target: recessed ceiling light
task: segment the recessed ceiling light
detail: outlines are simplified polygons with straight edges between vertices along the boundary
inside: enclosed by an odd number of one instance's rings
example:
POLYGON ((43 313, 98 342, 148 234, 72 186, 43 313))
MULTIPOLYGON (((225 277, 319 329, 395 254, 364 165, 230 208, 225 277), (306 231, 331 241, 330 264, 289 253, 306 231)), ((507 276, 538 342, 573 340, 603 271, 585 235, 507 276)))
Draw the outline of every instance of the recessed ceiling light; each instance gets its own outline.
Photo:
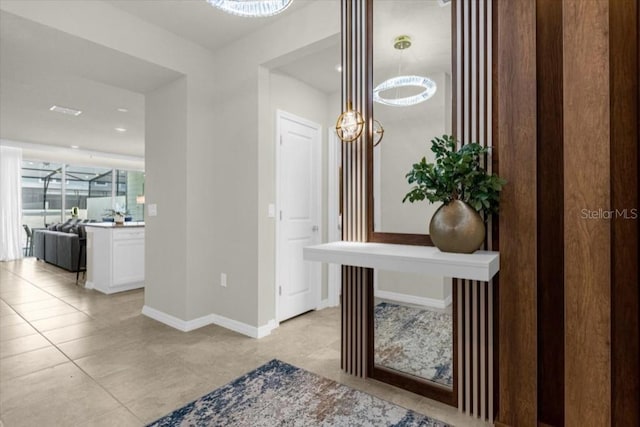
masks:
POLYGON ((55 112, 56 112, 67 115, 78 116, 83 113, 82 112, 82 111, 71 108, 58 106, 57 105, 53 105, 49 110, 55 112))
POLYGON ((124 108, 117 108, 117 111, 120 112, 124 113, 128 112, 128 109, 124 108))
POLYGON ((80 146, 74 145, 69 146, 73 149, 78 149, 79 147, 80 146))
POLYGON ((119 132, 123 133, 127 131, 127 129, 119 127, 115 127, 117 128, 113 128, 118 132, 119 132))
POLYGON ((342 72, 343 69, 341 64, 338 64, 334 67, 337 72, 342 72))

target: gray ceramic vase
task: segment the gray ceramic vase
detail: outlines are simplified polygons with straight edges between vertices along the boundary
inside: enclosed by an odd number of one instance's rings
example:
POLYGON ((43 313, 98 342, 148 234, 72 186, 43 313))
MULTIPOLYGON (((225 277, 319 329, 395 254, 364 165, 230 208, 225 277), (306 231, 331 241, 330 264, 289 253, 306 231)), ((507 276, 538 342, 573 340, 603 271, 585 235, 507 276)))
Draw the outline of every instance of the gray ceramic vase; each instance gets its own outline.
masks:
POLYGON ((458 200, 454 200, 449 203, 440 207, 435 213, 432 218, 429 227, 429 231, 431 239, 435 246, 444 252, 465 253, 472 253, 480 248, 485 238, 486 231, 484 222, 478 212, 465 202, 458 200))

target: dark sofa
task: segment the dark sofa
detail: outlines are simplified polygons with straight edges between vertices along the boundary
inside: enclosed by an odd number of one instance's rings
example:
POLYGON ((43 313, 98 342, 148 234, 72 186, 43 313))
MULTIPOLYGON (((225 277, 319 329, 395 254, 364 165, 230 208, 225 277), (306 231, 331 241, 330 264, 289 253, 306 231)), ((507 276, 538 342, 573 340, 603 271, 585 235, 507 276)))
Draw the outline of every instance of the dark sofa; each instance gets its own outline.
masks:
MULTIPOLYGON (((42 260, 70 271, 77 271, 81 244, 78 232, 81 227, 84 227, 83 222, 76 220, 70 220, 63 224, 57 224, 49 227, 45 230, 35 230, 33 235, 34 255, 37 259, 42 260)), ((80 263, 80 268, 85 268, 86 256, 84 253, 80 263)))

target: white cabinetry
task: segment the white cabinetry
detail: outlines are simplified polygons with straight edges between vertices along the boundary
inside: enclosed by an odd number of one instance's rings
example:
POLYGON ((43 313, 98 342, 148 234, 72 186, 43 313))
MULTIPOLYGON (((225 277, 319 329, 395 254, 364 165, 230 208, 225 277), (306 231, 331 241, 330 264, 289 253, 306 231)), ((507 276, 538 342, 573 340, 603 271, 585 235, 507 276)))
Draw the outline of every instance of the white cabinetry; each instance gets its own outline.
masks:
POLYGON ((86 287, 108 294, 144 287, 144 244, 145 231, 143 223, 135 223, 122 226, 116 226, 104 224, 92 224, 87 227, 87 276, 86 287))

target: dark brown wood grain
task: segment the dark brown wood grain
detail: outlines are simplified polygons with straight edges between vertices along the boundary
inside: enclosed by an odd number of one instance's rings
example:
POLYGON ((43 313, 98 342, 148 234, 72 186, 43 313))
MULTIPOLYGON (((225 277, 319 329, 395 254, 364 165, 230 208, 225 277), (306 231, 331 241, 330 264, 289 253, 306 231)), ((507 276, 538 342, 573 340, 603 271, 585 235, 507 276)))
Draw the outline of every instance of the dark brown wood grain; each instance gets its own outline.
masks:
POLYGON ((565 262, 564 274, 565 286, 565 425, 570 426, 607 426, 611 424, 611 385, 610 381, 611 347, 611 222, 605 218, 585 219, 584 208, 595 212, 611 210, 609 52, 609 0, 563 0, 563 20, 564 174, 564 236, 565 254, 570 255, 570 262, 565 262))
POLYGON ((560 427, 564 425, 564 255, 563 228, 564 191, 563 178, 563 147, 562 22, 562 2, 555 0, 537 0, 536 11, 537 51, 536 56, 537 72, 537 204, 538 226, 537 230, 538 248, 537 280, 538 316, 538 420, 552 426, 560 427))
POLYGON ((536 0, 510 0, 494 2, 496 10, 497 39, 496 62, 497 114, 492 118, 497 125, 497 139, 499 143, 500 173, 508 182, 501 195, 501 209, 499 226, 501 261, 499 300, 499 409, 497 421, 503 424, 520 427, 535 426, 537 422, 537 309, 536 305, 537 261, 537 220, 536 197, 537 191, 536 98, 536 0))
MULTIPOLYGON (((491 108, 492 122, 487 124, 490 128, 493 142, 492 159, 492 170, 499 174, 501 173, 500 166, 500 147, 498 119, 499 119, 499 108, 500 90, 498 78, 499 49, 498 48, 499 31, 498 8, 494 6, 491 10, 491 16, 492 26, 491 31, 492 73, 488 78, 491 78, 492 88, 491 98, 492 98, 491 108)), ((493 414, 499 414, 500 394, 500 367, 499 363, 500 341, 500 328, 499 324, 500 318, 500 274, 498 273, 493 280, 493 298, 492 302, 493 312, 493 360, 489 362, 493 364, 493 406, 492 410, 493 414)), ((500 251, 499 227, 500 229, 500 216, 492 218, 492 249, 496 251, 500 251)))
POLYGON ((640 426, 640 348, 638 270, 638 220, 633 218, 633 209, 638 209, 638 141, 639 87, 638 78, 640 70, 638 66, 638 0, 611 0, 609 4, 610 57, 611 159, 611 207, 621 213, 612 220, 611 307, 611 353, 612 426, 640 426))

